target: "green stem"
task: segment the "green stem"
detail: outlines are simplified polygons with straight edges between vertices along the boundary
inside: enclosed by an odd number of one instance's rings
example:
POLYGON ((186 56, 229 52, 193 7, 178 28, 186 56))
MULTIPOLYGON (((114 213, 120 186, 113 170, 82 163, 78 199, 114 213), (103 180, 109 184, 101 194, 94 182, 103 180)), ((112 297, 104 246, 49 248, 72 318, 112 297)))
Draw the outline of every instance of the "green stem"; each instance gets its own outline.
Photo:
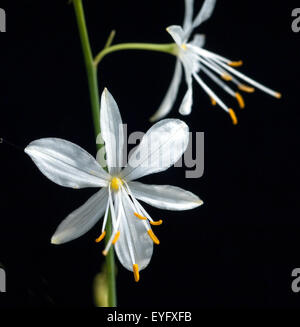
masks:
MULTIPOLYGON (((94 129, 96 137, 98 136, 101 131, 100 124, 100 108, 99 91, 97 77, 97 67, 94 63, 87 30, 82 2, 82 0, 73 0, 74 8, 76 16, 79 32, 85 63, 87 74, 90 97, 93 121, 94 125, 94 129)), ((107 274, 108 288, 108 306, 112 307, 116 307, 117 302, 116 299, 115 261, 114 256, 114 251, 112 246, 106 257, 107 274)), ((106 226, 107 234, 106 239, 107 243, 112 233, 112 224, 110 214, 109 214, 106 226)), ((98 149, 100 147, 98 144, 98 149)))
POLYGON ((129 50, 138 50, 155 51, 162 52, 174 55, 176 55, 176 51, 177 47, 176 44, 172 43, 168 44, 162 44, 140 43, 119 43, 121 44, 117 44, 105 48, 101 51, 99 53, 95 58, 94 61, 94 66, 98 66, 101 60, 108 54, 116 51, 129 50))

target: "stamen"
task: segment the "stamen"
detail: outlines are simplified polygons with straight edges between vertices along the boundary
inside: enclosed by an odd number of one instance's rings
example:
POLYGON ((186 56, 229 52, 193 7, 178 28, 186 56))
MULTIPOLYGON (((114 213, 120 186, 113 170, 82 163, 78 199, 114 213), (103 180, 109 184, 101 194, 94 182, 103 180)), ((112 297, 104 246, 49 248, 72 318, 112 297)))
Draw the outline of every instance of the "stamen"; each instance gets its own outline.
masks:
POLYGON ((231 81, 232 79, 232 77, 228 74, 224 74, 220 76, 222 77, 221 78, 225 80, 226 81, 231 81))
POLYGON ((106 231, 103 231, 101 235, 94 241, 97 243, 98 243, 102 240, 103 240, 106 234, 106 231))
POLYGON ((151 229, 150 229, 147 231, 150 237, 154 243, 158 245, 159 243, 160 245, 160 242, 151 229))
POLYGON ((147 218, 135 212, 134 211, 134 215, 138 218, 142 220, 147 220, 147 218))
POLYGON ((107 250, 103 250, 102 252, 103 256, 107 256, 108 252, 107 250))
POLYGON ((223 67, 234 75, 244 80, 245 82, 250 84, 266 93, 267 93, 272 96, 276 97, 278 96, 278 92, 276 92, 273 90, 259 83, 247 76, 243 74, 229 66, 224 64, 224 63, 217 59, 216 61, 223 67))
POLYGON ((239 84, 238 87, 239 89, 245 92, 249 93, 253 93, 255 90, 255 88, 248 86, 244 84, 239 84))
POLYGON ((211 100, 211 104, 214 106, 216 106, 217 103, 215 99, 211 97, 210 98, 211 100))
POLYGON ((156 226, 160 225, 164 222, 161 220, 157 221, 150 221, 150 224, 156 226))
POLYGON ((116 243, 120 236, 120 231, 117 231, 117 232, 112 242, 112 244, 115 244, 116 243))
POLYGON ((234 125, 237 125, 238 121, 235 113, 233 110, 234 109, 229 108, 229 111, 228 112, 231 118, 234 125))
POLYGON ((136 282, 138 282, 140 277, 139 278, 139 274, 138 265, 137 264, 133 264, 133 268, 134 278, 136 282))
POLYGON ((228 63, 229 66, 234 67, 239 67, 243 65, 243 61, 241 60, 237 61, 232 61, 228 63))
POLYGON ((245 107, 245 103, 243 98, 240 93, 236 92, 235 95, 241 109, 244 109, 245 107))

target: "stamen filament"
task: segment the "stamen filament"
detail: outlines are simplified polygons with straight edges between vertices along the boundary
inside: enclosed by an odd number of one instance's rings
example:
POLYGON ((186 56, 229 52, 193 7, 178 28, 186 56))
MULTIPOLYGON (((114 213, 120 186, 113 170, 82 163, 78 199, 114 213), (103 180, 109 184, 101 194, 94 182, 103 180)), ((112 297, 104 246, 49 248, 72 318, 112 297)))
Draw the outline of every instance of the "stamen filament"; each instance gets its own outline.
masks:
POLYGON ((202 71, 218 85, 226 92, 232 96, 235 97, 235 92, 224 82, 219 78, 212 72, 210 71, 202 65, 201 67, 201 71, 202 71))
POLYGON ((106 234, 106 231, 103 231, 100 236, 96 239, 95 240, 96 243, 98 243, 102 240, 103 240, 106 234))
POLYGON ((133 264, 133 268, 134 278, 136 282, 138 282, 140 278, 139 275, 139 271, 138 266, 137 264, 133 264))
POLYGON ((217 104, 223 109, 228 112, 228 108, 229 109, 217 95, 207 86, 197 74, 193 74, 194 77, 199 84, 208 95, 216 100, 217 104))
POLYGON ((228 71, 235 75, 241 79, 242 79, 247 83, 251 84, 255 87, 260 89, 264 92, 269 94, 270 95, 278 98, 279 93, 257 82, 251 78, 243 74, 229 66, 218 60, 217 59, 217 63, 218 63, 228 71))
POLYGON ((160 242, 151 229, 150 229, 147 231, 150 237, 155 244, 159 245, 160 243, 160 242))
POLYGON ((219 66, 214 63, 216 62, 211 61, 210 58, 202 58, 201 56, 197 56, 197 57, 199 60, 200 61, 209 68, 216 73, 221 76, 226 74, 225 70, 220 67, 219 66))

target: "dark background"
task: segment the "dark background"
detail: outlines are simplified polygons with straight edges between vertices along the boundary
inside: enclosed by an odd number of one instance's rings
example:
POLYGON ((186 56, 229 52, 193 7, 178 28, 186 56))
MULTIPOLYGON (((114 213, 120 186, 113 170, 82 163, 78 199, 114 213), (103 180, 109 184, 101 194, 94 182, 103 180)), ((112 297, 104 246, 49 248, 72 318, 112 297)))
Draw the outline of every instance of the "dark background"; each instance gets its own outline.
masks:
MULTIPOLYGON (((234 60, 243 59, 245 64, 241 71, 282 93, 283 97, 280 101, 257 90, 253 95, 245 94, 246 106, 245 111, 237 110, 239 125, 233 126, 228 115, 218 107, 211 107, 209 99, 195 82, 193 114, 181 118, 177 111, 179 100, 170 116, 185 119, 193 132, 205 131, 205 173, 201 179, 184 179, 184 169, 172 168, 166 172, 142 178, 145 183, 178 185, 196 193, 204 200, 205 205, 195 210, 182 212, 169 212, 147 207, 153 217, 164 218, 164 224, 155 230, 162 243, 155 250, 151 263, 141 274, 140 282, 135 284, 132 274, 118 264, 118 300, 120 307, 152 308, 157 307, 264 307, 298 307, 300 302, 300 294, 291 292, 292 269, 300 266, 300 223, 298 206, 298 163, 299 85, 299 50, 300 34, 293 33, 291 11, 298 6, 297 1, 220 1, 211 19, 196 30, 207 34, 206 48, 234 60)), ((78 144, 91 153, 96 154, 85 69, 73 9, 66 1, 0 1, 0 7, 6 9, 8 32, 0 34, 0 135, 22 149, 31 141, 43 137, 60 137, 78 144)), ((86 189, 78 191, 61 187, 47 180, 23 152, 3 143, 0 147, 0 179, 1 183, 0 212, 0 261, 7 272, 7 294, 0 294, 0 306, 93 307, 92 282, 103 261, 102 247, 93 242, 99 233, 100 224, 82 237, 65 245, 55 246, 50 244, 51 236, 64 217, 83 203, 96 190, 86 189)), ((118 102, 124 122, 128 124, 128 131, 146 131, 151 125, 148 121, 162 99, 172 76, 175 59, 166 54, 128 51, 115 53, 105 58, 100 67, 99 75, 100 91, 106 86, 118 102)), ((172 24, 182 24, 184 0, 126 1, 106 1, 84 0, 91 42, 95 55, 103 46, 111 29, 117 29, 116 42, 142 42, 165 43, 172 41, 165 28, 172 24)), ((237 106, 235 100, 227 97, 220 90, 219 95, 229 104, 237 106)), ((178 100, 183 96, 185 88, 184 82, 178 100)), ((196 12, 203 2, 196 0, 196 12)))

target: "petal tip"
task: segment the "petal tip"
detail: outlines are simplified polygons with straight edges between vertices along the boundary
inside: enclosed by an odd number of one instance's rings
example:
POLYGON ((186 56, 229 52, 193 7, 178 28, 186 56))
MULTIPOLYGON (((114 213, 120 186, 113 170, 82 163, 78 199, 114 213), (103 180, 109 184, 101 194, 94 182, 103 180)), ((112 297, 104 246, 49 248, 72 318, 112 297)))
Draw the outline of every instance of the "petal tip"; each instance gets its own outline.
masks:
POLYGON ((200 198, 196 203, 199 205, 197 206, 200 206, 204 204, 204 200, 203 202, 200 198))
POLYGON ((60 244, 59 239, 58 237, 54 235, 54 237, 53 235, 50 242, 52 242, 50 243, 56 245, 60 244))
POLYGON ((158 119, 156 115, 154 115, 149 118, 149 122, 151 122, 152 123, 157 121, 158 119))

